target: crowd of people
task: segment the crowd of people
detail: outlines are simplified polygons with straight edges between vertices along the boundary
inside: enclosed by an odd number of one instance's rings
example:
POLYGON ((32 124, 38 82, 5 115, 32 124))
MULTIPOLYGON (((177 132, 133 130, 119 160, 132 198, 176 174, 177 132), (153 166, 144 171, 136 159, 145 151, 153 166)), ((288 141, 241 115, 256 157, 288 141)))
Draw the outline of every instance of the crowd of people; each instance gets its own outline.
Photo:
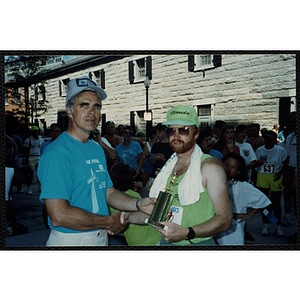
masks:
MULTIPOLYGON (((218 120, 213 127, 200 128, 197 113, 193 108, 179 104, 168 111, 165 122, 158 124, 147 132, 136 131, 131 126, 119 124, 117 128, 113 121, 105 122, 105 133, 103 137, 97 128, 101 117, 101 108, 107 95, 104 90, 86 76, 70 80, 66 100, 66 109, 70 124, 66 132, 61 132, 60 124, 52 124, 50 128, 51 139, 45 143, 41 137, 37 126, 32 127, 32 135, 22 143, 27 164, 32 174, 37 174, 41 202, 44 206, 43 215, 46 227, 52 229, 46 246, 108 246, 108 236, 123 232, 128 246, 183 245, 244 245, 246 239, 252 239, 244 223, 260 211, 263 225, 261 235, 270 235, 269 223, 274 221, 277 237, 284 237, 280 226, 289 226, 292 207, 296 210, 296 135, 296 112, 287 115, 287 126, 280 131, 277 123, 271 130, 261 129, 259 124, 241 124, 237 126, 218 120), (147 223, 160 194, 164 191, 172 195, 172 201, 168 214, 169 219, 161 222, 162 226, 155 227, 147 223), (282 195, 284 200, 284 214, 281 210, 282 195)), ((20 168, 18 161, 18 145, 7 136, 6 199, 8 203, 13 172, 8 172, 13 168, 20 168)), ((32 176, 27 176, 27 194, 32 194, 31 186, 32 176)), ((15 228, 26 231, 20 224, 14 223, 15 228)), ((22 192, 23 187, 20 183, 18 190, 22 192)))

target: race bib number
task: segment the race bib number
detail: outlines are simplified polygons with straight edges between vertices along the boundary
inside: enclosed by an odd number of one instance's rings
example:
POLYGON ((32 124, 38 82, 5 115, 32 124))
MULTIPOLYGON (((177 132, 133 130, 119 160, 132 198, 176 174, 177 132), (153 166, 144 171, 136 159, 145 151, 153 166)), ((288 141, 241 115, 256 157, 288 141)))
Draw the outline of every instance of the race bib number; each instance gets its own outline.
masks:
POLYGON ((269 174, 268 173, 272 174, 270 173, 275 173, 275 165, 273 164, 265 164, 261 167, 263 168, 263 173, 269 174))
POLYGON ((181 225, 183 209, 182 207, 179 207, 171 205, 170 209, 172 210, 173 219, 172 222, 177 224, 180 225, 181 225))

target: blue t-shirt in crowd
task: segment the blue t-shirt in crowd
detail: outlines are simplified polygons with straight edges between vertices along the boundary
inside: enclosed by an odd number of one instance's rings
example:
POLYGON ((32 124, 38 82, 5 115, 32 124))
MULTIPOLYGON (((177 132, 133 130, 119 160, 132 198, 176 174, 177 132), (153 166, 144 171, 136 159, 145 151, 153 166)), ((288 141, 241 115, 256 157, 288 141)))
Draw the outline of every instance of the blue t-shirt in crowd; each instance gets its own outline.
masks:
POLYGON ((211 157, 216 157, 220 160, 222 160, 223 156, 224 157, 222 153, 214 149, 212 149, 209 151, 209 155, 213 156, 211 157))
MULTIPOLYGON (((65 132, 46 148, 39 161, 38 176, 42 186, 42 191, 39 199, 44 203, 44 199, 63 199, 68 201, 71 205, 82 209, 89 212, 101 215, 109 215, 106 199, 106 195, 107 189, 111 188, 113 184, 108 173, 106 164, 105 155, 102 147, 93 141, 89 140, 88 143, 82 143, 73 138, 65 132)), ((61 227, 53 227, 50 218, 47 218, 50 228, 64 233, 81 232, 61 227)))
POLYGON ((138 165, 138 161, 137 156, 143 152, 141 147, 139 143, 132 141, 131 141, 129 145, 124 145, 124 143, 122 143, 115 148, 115 149, 117 153, 117 159, 122 162, 129 165, 132 168, 136 171, 137 171, 138 165))

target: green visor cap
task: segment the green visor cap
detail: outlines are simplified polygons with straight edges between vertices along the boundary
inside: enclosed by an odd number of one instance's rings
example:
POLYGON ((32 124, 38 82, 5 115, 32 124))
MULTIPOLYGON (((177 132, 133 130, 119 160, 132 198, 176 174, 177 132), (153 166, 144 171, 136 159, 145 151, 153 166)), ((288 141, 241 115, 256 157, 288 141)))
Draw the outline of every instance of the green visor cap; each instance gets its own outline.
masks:
POLYGON ((193 108, 183 105, 179 104, 181 105, 176 106, 168 111, 167 114, 167 121, 162 125, 183 125, 188 126, 195 125, 198 129, 199 127, 199 121, 198 116, 194 108, 193 108))

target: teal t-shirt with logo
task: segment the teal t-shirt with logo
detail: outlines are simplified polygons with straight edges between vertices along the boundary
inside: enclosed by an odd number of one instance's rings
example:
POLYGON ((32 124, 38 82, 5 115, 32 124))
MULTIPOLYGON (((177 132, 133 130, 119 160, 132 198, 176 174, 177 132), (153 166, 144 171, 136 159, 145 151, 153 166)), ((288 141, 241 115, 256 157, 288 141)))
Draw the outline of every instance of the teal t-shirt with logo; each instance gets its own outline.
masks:
MULTIPOLYGON (((63 199, 68 201, 71 205, 82 209, 89 212, 101 215, 109 215, 106 199, 106 190, 113 186, 107 169, 104 151, 100 145, 91 140, 86 143, 79 142, 73 138, 65 132, 46 148, 39 162, 38 173, 38 177, 41 183, 41 192, 40 199, 43 203, 45 199, 63 199)), ((50 228, 64 233, 81 232, 61 227, 53 227, 50 218, 47 218, 50 228)))
POLYGON ((138 165, 139 163, 137 158, 139 154, 143 153, 143 151, 139 143, 132 141, 131 141, 129 145, 124 145, 124 143, 122 143, 115 148, 117 155, 117 159, 122 162, 129 165, 132 168, 136 171, 137 171, 138 165))

